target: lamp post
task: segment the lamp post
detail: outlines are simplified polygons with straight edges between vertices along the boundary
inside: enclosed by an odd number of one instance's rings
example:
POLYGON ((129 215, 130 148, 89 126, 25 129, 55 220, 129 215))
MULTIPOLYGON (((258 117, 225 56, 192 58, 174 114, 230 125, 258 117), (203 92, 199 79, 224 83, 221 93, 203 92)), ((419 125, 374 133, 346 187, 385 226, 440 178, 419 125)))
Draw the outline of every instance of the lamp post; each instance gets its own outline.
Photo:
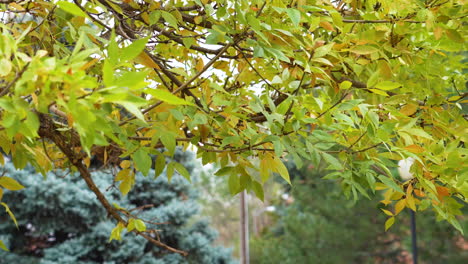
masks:
MULTIPOLYGON (((398 164, 398 171, 401 178, 405 181, 412 179, 414 176, 410 171, 410 169, 414 162, 414 158, 410 157, 407 158, 399 161, 398 164)), ((411 225, 412 250, 413 262, 413 264, 417 264, 418 262, 417 236, 416 235, 416 226, 415 213, 414 211, 410 209, 411 225)))

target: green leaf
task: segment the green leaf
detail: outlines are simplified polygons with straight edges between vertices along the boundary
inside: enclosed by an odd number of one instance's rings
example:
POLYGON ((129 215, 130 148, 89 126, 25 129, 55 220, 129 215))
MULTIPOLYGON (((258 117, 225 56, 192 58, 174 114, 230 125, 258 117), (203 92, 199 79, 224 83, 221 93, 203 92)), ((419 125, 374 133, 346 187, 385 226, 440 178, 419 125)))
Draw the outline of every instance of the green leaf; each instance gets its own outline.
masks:
POLYGON ((160 139, 164 146, 165 146, 169 153, 169 155, 173 156, 175 151, 176 145, 176 139, 172 133, 162 133, 160 137, 160 139))
POLYGON ((19 183, 14 179, 6 176, 2 176, 1 178, 0 176, 0 186, 1 186, 9 190, 15 191, 18 190, 25 188, 24 186, 19 183))
POLYGON ((167 166, 166 174, 167 174, 168 181, 170 182, 172 178, 174 171, 174 166, 175 162, 170 162, 167 166))
POLYGON ((299 10, 291 8, 289 8, 285 10, 291 20, 295 26, 298 26, 301 18, 301 14, 299 10))
POLYGON ((79 8, 76 4, 70 2, 64 1, 58 1, 57 4, 60 8, 61 9, 73 15, 82 17, 86 17, 87 15, 84 11, 79 8))
POLYGON ((274 167, 275 165, 274 169, 276 172, 280 174, 280 176, 290 184, 291 184, 289 173, 286 167, 280 159, 276 156, 273 157, 274 167))
POLYGON ((156 24, 159 20, 161 16, 161 11, 157 10, 153 11, 149 14, 149 19, 150 25, 152 25, 156 24))
POLYGON ((319 58, 324 56, 328 54, 331 50, 334 45, 334 43, 329 43, 331 44, 326 44, 328 45, 321 46, 314 50, 313 57, 314 58, 319 58))
POLYGON ((132 156, 133 161, 134 161, 137 168, 144 176, 147 176, 150 168, 151 168, 152 161, 150 156, 146 151, 141 148, 135 152, 132 156))
POLYGON ((231 173, 228 180, 229 192, 230 190, 231 195, 234 195, 240 192, 241 190, 239 180, 239 178, 236 173, 231 173))
POLYGON ((194 106, 194 104, 176 96, 169 92, 165 90, 157 89, 145 89, 145 92, 151 95, 155 98, 170 104, 175 105, 190 105, 194 106))
POLYGON ((136 219, 135 222, 135 227, 137 231, 142 232, 146 230, 146 226, 144 222, 140 219, 136 219))
POLYGON ((145 119, 143 115, 140 110, 138 105, 127 101, 114 101, 117 103, 121 105, 127 110, 134 115, 139 119, 143 121, 145 121, 145 119))
POLYGON ((322 151, 322 156, 326 162, 327 161, 330 165, 330 168, 337 170, 341 170, 344 169, 343 166, 340 161, 333 156, 327 153, 323 152, 322 151))
POLYGON ((1 58, 3 59, 0 59, 0 77, 2 77, 8 75, 10 73, 12 69, 12 65, 11 61, 5 58, 1 58))
POLYGON ((390 178, 383 175, 379 175, 378 177, 382 183, 383 183, 387 186, 399 192, 404 193, 401 187, 393 181, 394 180, 390 178))
POLYGON ((263 186, 257 181, 253 181, 252 188, 257 197, 261 200, 264 201, 264 193, 263 186))
POLYGON ((5 251, 9 251, 9 250, 6 246, 2 240, 0 240, 0 248, 4 250, 5 251))
POLYGON ((155 171, 155 176, 153 177, 157 178, 163 171, 166 165, 166 163, 164 155, 160 154, 161 155, 157 155, 157 156, 154 169, 155 171))
POLYGON ((120 56, 121 61, 128 61, 133 59, 139 55, 145 48, 148 41, 149 37, 145 37, 147 38, 138 39, 128 46, 122 49, 121 52, 120 56))
POLYGON ((348 81, 344 81, 342 82, 341 82, 339 86, 341 90, 342 89, 349 89, 352 85, 352 83, 348 81))
POLYGON ((398 88, 402 86, 400 83, 388 81, 384 81, 375 85, 375 89, 376 88, 383 90, 392 90, 398 88))
POLYGON ((161 11, 161 14, 164 20, 171 26, 177 29, 178 29, 178 22, 176 18, 173 15, 166 11, 161 11))

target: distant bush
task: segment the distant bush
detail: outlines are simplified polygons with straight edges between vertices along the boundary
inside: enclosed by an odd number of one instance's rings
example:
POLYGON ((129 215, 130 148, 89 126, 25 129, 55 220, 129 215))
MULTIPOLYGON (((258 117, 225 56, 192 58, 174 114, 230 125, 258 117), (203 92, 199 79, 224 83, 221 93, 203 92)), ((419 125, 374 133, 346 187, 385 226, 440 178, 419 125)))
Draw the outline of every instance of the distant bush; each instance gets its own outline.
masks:
MULTIPOLYGON (((343 197, 341 190, 338 186, 306 171, 293 170, 296 182, 292 184, 291 193, 295 201, 289 206, 277 204, 276 224, 263 232, 261 236, 251 240, 251 248, 252 264, 267 264, 274 263, 291 264, 308 263, 314 264, 327 263, 405 263, 410 257, 411 242, 410 238, 409 221, 410 217, 409 213, 398 218, 402 223, 393 226, 388 232, 384 231, 385 217, 376 206, 379 200, 378 194, 370 200, 364 198, 355 203, 343 197)), ((420 259, 420 263, 426 263, 435 264, 439 263, 464 264, 468 258, 468 252, 460 247, 468 245, 467 240, 452 226, 445 222, 436 222, 432 213, 418 212, 416 217, 420 259)), ((468 232, 468 222, 466 218, 460 222, 468 232)))

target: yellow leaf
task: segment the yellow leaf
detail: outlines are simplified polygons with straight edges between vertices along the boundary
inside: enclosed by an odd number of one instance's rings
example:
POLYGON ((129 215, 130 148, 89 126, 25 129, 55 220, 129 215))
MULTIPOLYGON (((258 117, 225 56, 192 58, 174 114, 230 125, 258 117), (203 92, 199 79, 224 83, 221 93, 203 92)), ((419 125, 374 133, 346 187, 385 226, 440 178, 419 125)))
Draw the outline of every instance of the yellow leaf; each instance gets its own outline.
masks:
POLYGON ((382 183, 378 182, 376 182, 375 185, 375 190, 384 190, 389 188, 389 187, 382 183))
POLYGON ((153 60, 149 55, 144 52, 142 52, 135 58, 135 62, 143 65, 149 68, 154 68, 159 69, 159 67, 153 60))
POLYGON ((9 250, 3 242, 4 241, 0 240, 0 248, 6 251, 10 251, 9 250))
POLYGON ((415 188, 414 192, 417 196, 421 197, 425 197, 425 194, 422 190, 416 189, 415 188))
POLYGON ((395 217, 390 217, 390 218, 386 220, 385 225, 385 231, 386 231, 393 225, 395 221, 395 217))
POLYGON ((9 177, 5 176, 2 177, 0 177, 0 186, 1 186, 9 190, 15 191, 16 190, 20 190, 26 187, 23 186, 15 180, 9 177))
POLYGON ((199 72, 201 72, 204 66, 203 60, 200 58, 199 60, 198 58, 196 65, 195 64, 195 69, 199 72))
POLYGON ((120 163, 120 166, 122 169, 126 169, 130 167, 131 163, 129 160, 124 160, 120 163))
POLYGON ((438 195, 442 197, 447 196, 449 196, 450 195, 449 190, 448 188, 441 186, 436 186, 436 188, 438 195))
POLYGON ((130 172, 122 181, 120 185, 119 184, 119 189, 124 196, 128 194, 135 182, 135 174, 126 169, 127 170, 130 172))
POLYGON ((406 201, 404 200, 399 200, 395 205, 395 215, 398 215, 406 206, 406 201))
POLYGON ((406 203, 408 207, 414 211, 416 211, 415 200, 413 196, 411 195, 409 196, 407 196, 406 199, 406 203))
POLYGON ((414 145, 410 145, 404 148, 405 149, 413 153, 423 153, 425 151, 424 148, 421 147, 417 145, 413 144, 414 145))
POLYGON ((438 40, 442 37, 443 33, 444 32, 442 27, 435 27, 434 30, 434 36, 436 40, 438 40))
POLYGON ((0 202, 3 196, 3 191, 4 193, 3 189, 0 188, 0 202))
POLYGON ((416 104, 406 104, 400 109, 400 113, 401 113, 407 116, 411 116, 412 115, 417 111, 418 107, 416 104))
POLYGON ((90 164, 90 160, 91 161, 89 157, 87 157, 83 160, 87 168, 89 168, 90 164))
POLYGON ((385 205, 388 205, 392 203, 392 201, 388 200, 382 200, 379 202, 385 205))
POLYGON ((119 171, 116 176, 114 180, 117 181, 122 181, 126 179, 130 172, 130 170, 128 169, 124 169, 120 171, 119 171))
POLYGON ((91 67, 97 62, 100 60, 96 58, 94 59, 93 59, 87 62, 87 63, 80 67, 80 70, 85 70, 91 67))
POLYGON ((385 209, 381 209, 383 212, 389 216, 394 216, 394 214, 390 211, 385 209))
POLYGON ((320 27, 321 27, 329 31, 335 31, 332 25, 332 24, 327 21, 322 21, 319 23, 320 27))

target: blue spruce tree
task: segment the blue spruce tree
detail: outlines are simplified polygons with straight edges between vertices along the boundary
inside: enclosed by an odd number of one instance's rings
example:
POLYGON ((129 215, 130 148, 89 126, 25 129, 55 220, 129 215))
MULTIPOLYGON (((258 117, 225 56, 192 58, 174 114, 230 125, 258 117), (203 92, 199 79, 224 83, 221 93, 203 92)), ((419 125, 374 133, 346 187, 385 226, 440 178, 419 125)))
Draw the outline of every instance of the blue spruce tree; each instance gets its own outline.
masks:
MULTIPOLYGON (((169 184, 164 174, 154 180, 154 170, 146 178, 138 174, 135 187, 126 197, 122 197, 118 190, 112 186, 113 178, 111 173, 103 171, 94 172, 93 178, 102 191, 108 189, 105 193, 109 200, 127 209, 142 207, 142 209, 131 211, 140 218, 162 224, 158 226, 160 239, 171 246, 189 252, 188 256, 184 257, 157 247, 139 236, 127 235, 120 241, 108 242, 110 233, 116 224, 107 218, 105 211, 79 176, 62 172, 49 173, 46 179, 31 169, 16 171, 11 164, 6 164, 0 171, 20 181, 28 189, 23 191, 6 192, 2 200, 8 204, 18 220, 19 229, 17 229, 5 213, 0 215, 0 236, 12 252, 0 252, 0 263, 50 264, 54 263, 67 264, 124 263, 157 264, 196 263, 216 264, 233 263, 230 250, 220 247, 214 247, 212 243, 218 234, 209 226, 207 221, 194 220, 193 216, 198 213, 197 193, 184 178, 175 175, 169 184), (153 205, 148 207, 143 205, 153 205)), ((193 172, 193 154, 178 152, 173 159, 185 165, 189 172, 193 172)))

